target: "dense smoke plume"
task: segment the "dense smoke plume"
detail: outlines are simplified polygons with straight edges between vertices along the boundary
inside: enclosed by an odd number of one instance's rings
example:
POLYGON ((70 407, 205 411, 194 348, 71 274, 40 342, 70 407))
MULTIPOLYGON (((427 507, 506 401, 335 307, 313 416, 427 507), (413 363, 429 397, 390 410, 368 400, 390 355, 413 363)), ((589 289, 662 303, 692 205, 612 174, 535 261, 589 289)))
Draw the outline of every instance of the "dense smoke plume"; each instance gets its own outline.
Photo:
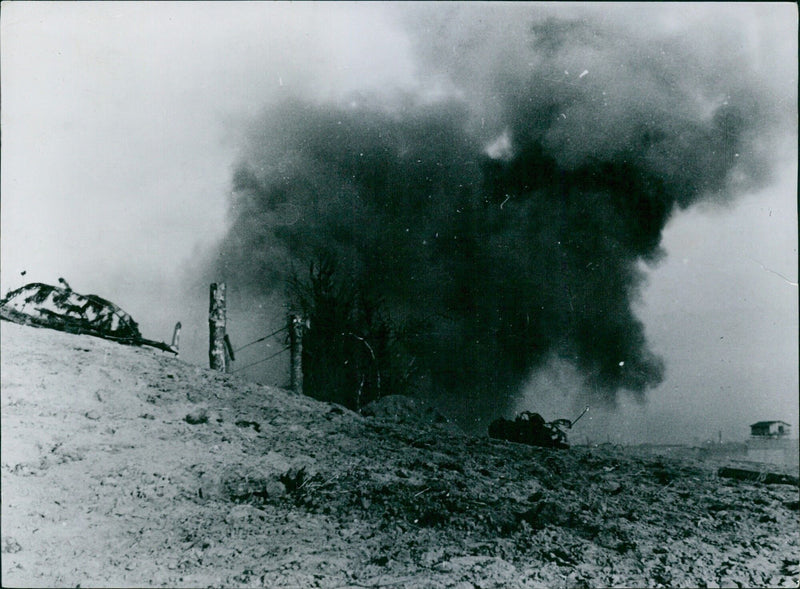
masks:
POLYGON ((416 326, 412 345, 428 394, 460 394, 478 410, 490 402, 501 408, 533 372, 555 355, 577 366, 589 391, 612 405, 620 389, 640 396, 663 380, 665 364, 647 345, 644 328, 632 309, 644 279, 642 263, 658 262, 662 230, 673 212, 706 198, 725 199, 764 180, 768 102, 744 65, 728 52, 726 38, 694 38, 690 47, 679 34, 638 36, 626 28, 583 17, 536 16, 520 9, 491 23, 470 10, 425 20, 426 27, 415 29, 420 71, 419 87, 325 100, 292 96, 275 103, 254 125, 233 178, 232 226, 221 246, 218 275, 258 295, 284 291, 287 273, 324 252, 336 255, 343 278, 383 298, 394 319, 416 326))

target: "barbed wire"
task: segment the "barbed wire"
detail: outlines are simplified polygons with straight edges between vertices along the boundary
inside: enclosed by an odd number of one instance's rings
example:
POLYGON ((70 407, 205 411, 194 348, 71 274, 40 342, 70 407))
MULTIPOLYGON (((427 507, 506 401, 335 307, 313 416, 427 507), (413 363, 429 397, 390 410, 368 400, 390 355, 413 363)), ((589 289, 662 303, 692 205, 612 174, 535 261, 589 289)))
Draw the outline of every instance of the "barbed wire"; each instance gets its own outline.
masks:
POLYGON ((234 350, 234 352, 238 352, 250 346, 263 341, 280 333, 286 330, 290 327, 288 325, 276 330, 271 333, 242 346, 234 350))
POLYGON ((238 368, 232 371, 232 373, 238 372, 244 370, 248 368, 262 363, 274 358, 284 352, 288 351, 290 348, 290 346, 287 346, 282 349, 267 357, 260 360, 238 368))

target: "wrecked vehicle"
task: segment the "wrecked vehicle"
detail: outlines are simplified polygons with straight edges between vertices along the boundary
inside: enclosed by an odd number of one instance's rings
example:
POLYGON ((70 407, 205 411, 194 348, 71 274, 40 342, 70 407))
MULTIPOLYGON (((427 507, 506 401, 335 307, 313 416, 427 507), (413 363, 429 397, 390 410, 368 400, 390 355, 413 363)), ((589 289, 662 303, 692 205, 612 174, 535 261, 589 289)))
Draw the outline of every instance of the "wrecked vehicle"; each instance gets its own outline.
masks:
POLYGON ((497 419, 489 425, 488 432, 490 438, 498 439, 535 446, 564 449, 568 449, 567 435, 562 428, 570 429, 588 410, 588 405, 575 420, 563 419, 558 419, 547 423, 540 414, 527 411, 518 414, 513 421, 502 418, 497 419))
POLYGON ((177 354, 177 348, 164 343, 143 338, 136 323, 131 316, 116 305, 96 295, 85 295, 75 292, 64 279, 60 278, 61 287, 40 283, 31 283, 10 292, 0 302, 0 318, 17 324, 49 328, 76 334, 86 334, 130 345, 146 345, 177 354))

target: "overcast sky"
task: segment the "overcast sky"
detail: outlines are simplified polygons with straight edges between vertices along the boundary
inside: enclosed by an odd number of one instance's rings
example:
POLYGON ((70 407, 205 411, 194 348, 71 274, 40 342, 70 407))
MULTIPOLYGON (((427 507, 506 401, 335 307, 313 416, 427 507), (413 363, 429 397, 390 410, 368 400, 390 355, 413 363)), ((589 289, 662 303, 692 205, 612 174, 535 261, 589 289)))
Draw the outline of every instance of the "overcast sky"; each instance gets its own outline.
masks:
MULTIPOLYGON (((61 275, 79 292, 92 292, 115 301, 135 317, 147 338, 169 339, 175 319, 184 321, 185 359, 204 364, 206 293, 191 283, 230 223, 231 179, 249 124, 286 92, 319 100, 335 100, 357 91, 379 93, 395 88, 435 97, 450 90, 446 79, 428 74, 415 47, 421 35, 436 34, 426 28, 426 13, 447 11, 457 26, 478 26, 495 18, 491 6, 449 4, 432 6, 332 3, 81 3, 15 2, 2 5, 2 293, 32 281, 55 283, 61 275)), ((614 416, 594 409, 577 438, 610 436, 625 441, 707 439, 721 430, 725 439, 745 439, 750 422, 781 418, 798 427, 797 156, 797 11, 794 4, 737 4, 592 6, 591 18, 617 18, 646 37, 649 29, 687 35, 725 20, 750 68, 755 69, 784 117, 784 136, 774 144, 775 175, 769 184, 740 195, 727 205, 699 205, 674 215, 663 234, 666 258, 647 268, 648 282, 636 307, 652 349, 666 360, 666 378, 643 405, 625 403, 614 416)), ((574 373, 554 360, 548 370, 533 375, 519 406, 553 418, 573 413, 574 373)), ((576 6, 517 5, 514 10, 577 11, 576 6)))

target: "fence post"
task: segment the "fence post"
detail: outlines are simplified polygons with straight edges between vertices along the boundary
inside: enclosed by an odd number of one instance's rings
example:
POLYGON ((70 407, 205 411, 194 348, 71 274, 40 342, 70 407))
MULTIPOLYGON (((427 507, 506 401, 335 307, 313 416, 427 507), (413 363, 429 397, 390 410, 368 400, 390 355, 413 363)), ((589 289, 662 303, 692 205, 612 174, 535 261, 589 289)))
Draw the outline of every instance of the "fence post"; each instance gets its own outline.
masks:
POLYGON ((180 334, 182 326, 180 321, 178 321, 175 326, 173 333, 172 342, 171 347, 175 352, 177 358, 179 354, 179 346, 180 334))
POLYGON ((292 391, 302 394, 303 390, 302 346, 303 332, 303 321, 298 315, 290 315, 289 320, 290 360, 290 387, 292 391))
POLYGON ((233 347, 228 334, 226 332, 224 336, 225 354, 226 362, 225 364, 226 368, 226 372, 230 373, 234 371, 233 368, 235 359, 235 355, 233 347))
POLYGON ((225 336, 226 323, 225 282, 219 283, 211 283, 210 288, 209 319, 209 360, 211 369, 219 371, 225 371, 226 367, 226 353, 224 340, 225 336))

